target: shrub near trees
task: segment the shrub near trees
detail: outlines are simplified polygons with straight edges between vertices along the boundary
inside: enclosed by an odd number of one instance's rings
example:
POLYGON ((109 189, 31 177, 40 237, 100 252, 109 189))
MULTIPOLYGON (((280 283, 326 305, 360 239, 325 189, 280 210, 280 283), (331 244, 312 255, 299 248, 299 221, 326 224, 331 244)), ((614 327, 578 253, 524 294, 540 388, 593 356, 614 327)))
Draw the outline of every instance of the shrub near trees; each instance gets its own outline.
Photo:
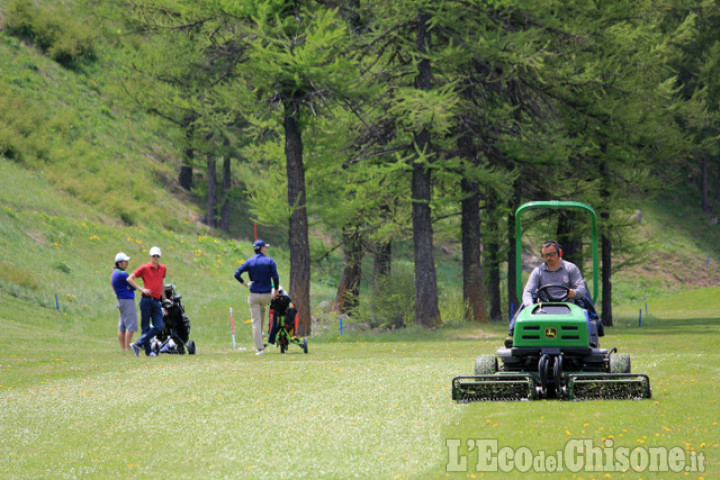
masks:
POLYGON ((31 1, 23 0, 13 0, 8 3, 4 25, 9 33, 25 39, 41 48, 48 56, 64 66, 70 68, 78 67, 84 63, 96 59, 95 47, 97 40, 90 26, 86 24, 80 19, 73 17, 69 9, 61 5, 38 5, 31 1))

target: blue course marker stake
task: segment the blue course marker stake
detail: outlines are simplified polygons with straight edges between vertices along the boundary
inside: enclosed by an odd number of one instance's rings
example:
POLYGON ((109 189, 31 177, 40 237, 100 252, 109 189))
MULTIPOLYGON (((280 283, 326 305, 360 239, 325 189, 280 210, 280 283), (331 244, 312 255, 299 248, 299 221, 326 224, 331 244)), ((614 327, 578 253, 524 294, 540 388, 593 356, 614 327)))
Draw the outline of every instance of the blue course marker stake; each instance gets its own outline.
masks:
POLYGON ((56 295, 55 293, 56 309, 58 312, 59 310, 59 301, 57 293, 56 295))
POLYGON ((341 317, 340 316, 339 321, 340 335, 344 334, 343 333, 343 318, 341 317))

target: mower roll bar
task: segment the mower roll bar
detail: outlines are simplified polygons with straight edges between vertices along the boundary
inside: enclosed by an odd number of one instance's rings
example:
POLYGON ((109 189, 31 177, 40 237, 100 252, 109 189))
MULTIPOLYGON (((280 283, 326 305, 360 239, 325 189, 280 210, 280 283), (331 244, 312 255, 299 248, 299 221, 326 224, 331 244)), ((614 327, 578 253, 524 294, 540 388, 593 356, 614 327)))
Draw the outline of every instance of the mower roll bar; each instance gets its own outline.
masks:
POLYGON ((594 304, 596 302, 598 287, 598 242, 597 237, 596 214, 593 208, 586 204, 581 202, 569 201, 535 201, 523 204, 515 211, 515 224, 516 252, 515 256, 516 270, 516 287, 518 299, 522 298, 522 239, 521 218, 523 213, 532 209, 576 209, 583 210, 590 214, 591 219, 592 237, 593 279, 593 288, 592 299, 594 304))

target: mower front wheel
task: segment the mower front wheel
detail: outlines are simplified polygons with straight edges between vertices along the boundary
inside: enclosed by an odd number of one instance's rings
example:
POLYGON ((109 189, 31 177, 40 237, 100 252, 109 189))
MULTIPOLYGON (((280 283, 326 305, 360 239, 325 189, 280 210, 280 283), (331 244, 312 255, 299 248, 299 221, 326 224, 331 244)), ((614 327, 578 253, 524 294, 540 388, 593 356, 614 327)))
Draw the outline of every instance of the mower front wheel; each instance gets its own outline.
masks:
POLYGON ((611 354, 610 353, 609 366, 610 373, 631 373, 631 365, 630 356, 627 354, 622 354, 615 353, 611 354))
POLYGON ((491 375, 496 373, 498 369, 498 364, 496 356, 491 354, 485 354, 476 357, 475 364, 475 375, 491 375))

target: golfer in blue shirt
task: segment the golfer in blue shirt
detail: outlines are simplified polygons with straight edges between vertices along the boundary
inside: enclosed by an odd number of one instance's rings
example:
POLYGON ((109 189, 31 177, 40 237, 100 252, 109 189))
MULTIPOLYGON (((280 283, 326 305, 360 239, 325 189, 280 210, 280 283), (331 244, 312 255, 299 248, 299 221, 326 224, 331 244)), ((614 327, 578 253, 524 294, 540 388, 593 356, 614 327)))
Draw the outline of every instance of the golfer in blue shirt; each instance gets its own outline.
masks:
POLYGON ((270 245, 261 240, 256 240, 253 245, 255 256, 247 260, 236 270, 234 277, 243 285, 249 288, 248 302, 250 307, 253 336, 257 355, 264 355, 264 345, 262 336, 263 326, 263 318, 270 302, 277 294, 279 286, 279 278, 276 265, 273 259, 266 255, 266 250, 270 245), (241 278, 244 272, 248 273, 249 279, 247 283, 241 278))

